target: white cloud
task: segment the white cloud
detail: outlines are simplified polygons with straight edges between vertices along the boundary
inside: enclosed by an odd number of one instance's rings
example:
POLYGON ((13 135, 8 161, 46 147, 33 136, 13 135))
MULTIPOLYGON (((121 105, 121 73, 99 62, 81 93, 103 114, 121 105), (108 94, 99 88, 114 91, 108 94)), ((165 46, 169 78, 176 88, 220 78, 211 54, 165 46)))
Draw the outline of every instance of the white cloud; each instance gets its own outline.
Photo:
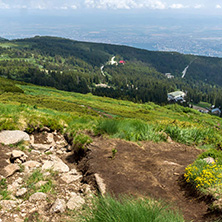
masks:
POLYGON ((0 0, 0 9, 9 9, 11 7, 9 5, 5 3, 0 0))
POLYGON ((165 9, 166 7, 164 3, 158 0, 118 0, 85 0, 85 3, 86 7, 95 8, 105 9, 109 8, 114 9, 127 9, 140 8, 144 8, 161 9, 165 9))
POLYGON ((221 9, 222 7, 221 5, 217 4, 216 7, 216 9, 221 9))
POLYGON ((188 6, 184 6, 183 4, 173 4, 168 7, 174 9, 179 9, 188 8, 188 6))
POLYGON ((75 5, 71 5, 72 10, 73 9, 77 9, 77 6, 75 5))
POLYGON ((195 9, 199 9, 204 8, 204 5, 198 4, 194 5, 194 7, 195 9))

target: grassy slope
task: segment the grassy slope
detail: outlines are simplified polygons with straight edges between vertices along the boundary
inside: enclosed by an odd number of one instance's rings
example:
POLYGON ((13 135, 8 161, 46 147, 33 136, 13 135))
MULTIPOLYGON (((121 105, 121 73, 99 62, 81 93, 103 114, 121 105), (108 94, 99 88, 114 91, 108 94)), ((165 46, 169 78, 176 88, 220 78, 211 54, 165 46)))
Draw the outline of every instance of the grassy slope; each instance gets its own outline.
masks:
POLYGON ((0 130, 7 129, 22 129, 31 132, 37 128, 47 126, 54 130, 59 130, 73 137, 73 143, 82 144, 82 147, 90 141, 88 137, 84 135, 85 130, 95 133, 107 134, 113 137, 134 141, 146 140, 161 141, 165 141, 169 135, 175 141, 190 145, 195 145, 209 149, 201 158, 212 156, 218 161, 214 169, 210 167, 204 167, 200 160, 192 166, 189 166, 186 171, 186 179, 204 192, 213 194, 212 190, 220 190, 216 193, 222 194, 220 173, 221 173, 222 156, 220 150, 222 138, 222 119, 218 117, 207 114, 203 114, 195 110, 175 105, 159 106, 152 103, 140 104, 103 97, 97 97, 90 94, 86 95, 61 91, 52 88, 42 87, 6 80, 0 82, 0 86, 5 90, 1 91, 0 102, 0 130), (197 183, 196 177, 206 181, 206 175, 202 173, 204 169, 213 174, 215 179, 215 183, 197 183), (22 89, 22 92, 14 92, 10 89, 22 89), (12 87, 7 91, 7 87, 10 83, 12 87), (219 168, 219 174, 213 170, 219 168))

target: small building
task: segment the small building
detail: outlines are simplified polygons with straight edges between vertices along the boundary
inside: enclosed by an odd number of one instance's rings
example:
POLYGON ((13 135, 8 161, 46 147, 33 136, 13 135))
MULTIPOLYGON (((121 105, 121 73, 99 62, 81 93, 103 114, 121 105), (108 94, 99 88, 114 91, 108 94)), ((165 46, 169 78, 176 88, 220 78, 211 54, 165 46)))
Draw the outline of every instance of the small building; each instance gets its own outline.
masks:
POLYGON ((218 116, 221 116, 221 110, 219 108, 215 108, 211 110, 211 113, 218 116))
POLYGON ((181 101, 179 102, 185 102, 185 99, 184 99, 186 95, 186 93, 181 91, 176 91, 174 92, 168 93, 168 101, 177 102, 181 101))
POLYGON ((173 74, 172 76, 171 73, 165 73, 165 76, 169 79, 174 78, 173 74))
POLYGON ((120 64, 124 64, 127 63, 123 60, 120 60, 119 63, 120 64))

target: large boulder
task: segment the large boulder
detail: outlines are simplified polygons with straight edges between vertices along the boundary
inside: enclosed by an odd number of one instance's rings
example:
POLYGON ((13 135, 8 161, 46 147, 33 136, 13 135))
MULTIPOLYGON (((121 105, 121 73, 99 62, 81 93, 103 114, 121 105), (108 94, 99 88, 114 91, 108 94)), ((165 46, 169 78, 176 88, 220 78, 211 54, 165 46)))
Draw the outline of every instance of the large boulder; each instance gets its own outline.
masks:
POLYGON ((22 131, 18 130, 4 130, 6 131, 1 131, 0 134, 0 143, 2 143, 6 145, 15 144, 22 141, 30 141, 30 138, 28 134, 22 131))

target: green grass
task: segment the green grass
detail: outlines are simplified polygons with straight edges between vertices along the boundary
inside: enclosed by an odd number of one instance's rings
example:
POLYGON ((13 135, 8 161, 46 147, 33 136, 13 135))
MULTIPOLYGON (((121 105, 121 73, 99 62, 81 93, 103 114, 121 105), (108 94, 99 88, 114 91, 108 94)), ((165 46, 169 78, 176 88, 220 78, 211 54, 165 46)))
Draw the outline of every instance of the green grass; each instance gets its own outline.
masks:
POLYGON ((150 221, 155 222, 183 222, 184 220, 182 216, 179 213, 172 210, 167 206, 159 202, 149 199, 143 198, 145 199, 137 199, 130 197, 123 197, 119 200, 115 199, 110 196, 100 197, 94 199, 93 205, 87 215, 87 216, 83 217, 82 221, 87 222, 146 222, 150 221))
POLYGON ((53 178, 54 174, 50 174, 50 176, 44 176, 43 172, 40 171, 40 169, 37 169, 33 171, 31 175, 27 177, 24 181, 24 188, 25 186, 28 190, 27 194, 24 197, 24 199, 28 199, 31 195, 37 192, 50 193, 54 193, 54 186, 55 186, 53 182, 54 179, 53 178), (41 187, 36 186, 36 185, 39 181, 43 181, 47 182, 45 184, 40 186, 41 187))
POLYGON ((10 192, 8 192, 7 187, 7 182, 5 178, 3 179, 1 179, 0 182, 0 196, 1 196, 0 200, 9 200, 10 198, 10 192))

